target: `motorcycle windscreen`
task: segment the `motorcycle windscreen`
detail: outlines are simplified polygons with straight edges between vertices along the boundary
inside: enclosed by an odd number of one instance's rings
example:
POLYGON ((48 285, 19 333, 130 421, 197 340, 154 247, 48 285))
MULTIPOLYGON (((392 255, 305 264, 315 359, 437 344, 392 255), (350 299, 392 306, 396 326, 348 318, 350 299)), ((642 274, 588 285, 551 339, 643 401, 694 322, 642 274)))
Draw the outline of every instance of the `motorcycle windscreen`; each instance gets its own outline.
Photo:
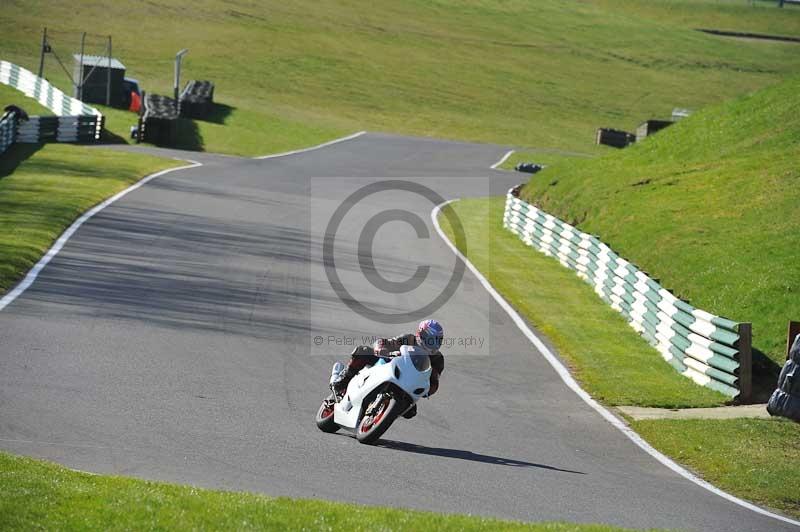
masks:
POLYGON ((411 353, 408 355, 413 365, 418 371, 423 372, 431 368, 430 357, 426 354, 415 353, 411 353))

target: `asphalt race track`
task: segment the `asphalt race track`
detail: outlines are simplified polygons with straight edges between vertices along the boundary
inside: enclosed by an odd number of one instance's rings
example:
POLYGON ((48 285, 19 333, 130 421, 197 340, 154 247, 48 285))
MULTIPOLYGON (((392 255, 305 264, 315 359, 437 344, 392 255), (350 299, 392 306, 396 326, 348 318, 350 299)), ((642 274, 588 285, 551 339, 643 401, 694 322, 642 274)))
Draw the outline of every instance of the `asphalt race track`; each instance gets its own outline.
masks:
POLYGON ((506 152, 503 147, 370 134, 306 153, 259 160, 186 153, 204 166, 169 173, 132 192, 85 223, 25 293, 0 313, 0 449, 52 460, 77 469, 220 488, 536 521, 600 522, 638 528, 653 527, 730 531, 798 530, 794 526, 742 508, 677 475, 636 446, 570 390, 468 271, 435 314, 450 336, 476 342, 445 349, 446 365, 440 393, 420 403, 420 414, 412 421, 398 420, 377 447, 363 446, 345 432, 331 435, 317 431, 313 418, 324 395, 332 363, 347 356, 349 338, 407 332, 413 319, 389 324, 355 311, 332 289, 323 251, 328 221, 342 204, 347 212, 335 237, 335 268, 350 297, 378 313, 390 315, 416 311, 444 290, 458 264, 429 221, 433 204, 419 192, 430 188, 445 199, 501 193, 529 176, 488 169, 506 152), (374 182, 385 189, 350 204, 344 199, 374 182), (388 208, 418 222, 391 221, 379 227, 380 213, 388 208), (364 248, 359 235, 369 219, 378 223, 374 240, 364 248), (409 279, 414 288, 395 294, 380 289, 381 278, 392 288, 409 279))

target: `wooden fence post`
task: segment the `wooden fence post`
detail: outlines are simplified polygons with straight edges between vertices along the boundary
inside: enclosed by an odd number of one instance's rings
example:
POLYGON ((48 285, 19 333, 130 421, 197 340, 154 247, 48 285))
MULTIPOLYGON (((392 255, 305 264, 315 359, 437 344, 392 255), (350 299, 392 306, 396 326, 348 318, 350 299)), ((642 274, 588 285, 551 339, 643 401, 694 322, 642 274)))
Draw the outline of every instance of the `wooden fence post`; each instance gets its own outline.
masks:
POLYGON ((741 404, 749 404, 752 400, 752 328, 751 323, 740 323, 738 329, 740 338, 738 346, 739 350, 739 386, 740 392, 738 402, 741 404))
POLYGON ((789 321, 788 326, 787 337, 786 360, 789 360, 790 356, 790 351, 794 340, 797 335, 800 334, 800 322, 794 321, 789 321))

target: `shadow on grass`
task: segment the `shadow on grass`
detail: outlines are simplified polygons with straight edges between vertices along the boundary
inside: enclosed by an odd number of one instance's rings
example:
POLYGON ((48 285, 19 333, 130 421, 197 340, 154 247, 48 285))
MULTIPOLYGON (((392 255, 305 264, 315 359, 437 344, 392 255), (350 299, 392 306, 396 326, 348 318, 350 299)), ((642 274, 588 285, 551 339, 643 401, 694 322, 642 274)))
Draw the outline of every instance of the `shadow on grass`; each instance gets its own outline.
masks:
POLYGON ((0 178, 8 176, 23 162, 28 159, 39 150, 42 148, 43 144, 16 143, 10 147, 7 151, 0 155, 0 178))
POLYGON ((202 121, 223 125, 224 125, 227 119, 237 108, 224 104, 214 103, 211 111, 202 121))
POLYGON ((104 128, 101 133, 101 138, 95 143, 100 144, 129 144, 129 142, 126 138, 116 134, 109 130, 104 128))
POLYGON ((752 403, 766 403, 770 396, 777 386, 777 382, 782 366, 771 359, 763 352, 755 348, 752 349, 753 394, 752 403))

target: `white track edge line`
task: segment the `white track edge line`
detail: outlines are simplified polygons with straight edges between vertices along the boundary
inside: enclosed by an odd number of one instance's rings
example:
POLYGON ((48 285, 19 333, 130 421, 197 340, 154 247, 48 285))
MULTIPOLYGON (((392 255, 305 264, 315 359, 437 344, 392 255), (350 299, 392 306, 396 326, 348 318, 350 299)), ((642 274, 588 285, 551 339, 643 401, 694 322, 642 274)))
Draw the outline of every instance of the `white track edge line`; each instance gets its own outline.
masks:
POLYGON ((346 141, 354 139, 368 133, 365 131, 359 131, 359 132, 314 146, 306 148, 275 154, 253 157, 253 159, 262 160, 283 157, 308 152, 346 141))
POLYGON ((439 235, 459 259, 463 261, 484 287, 509 316, 520 330, 539 351, 550 364, 568 387, 604 418, 634 443, 666 467, 701 487, 727 500, 752 511, 800 527, 800 522, 771 512, 734 496, 722 490, 693 474, 653 447, 621 420, 596 401, 579 385, 566 368, 535 333, 529 327, 513 308, 494 288, 478 269, 461 253, 444 233, 438 221, 438 216, 442 208, 459 199, 452 199, 434 207, 431 213, 431 219, 439 235))
POLYGON ((495 169, 501 165, 513 154, 515 150, 509 150, 502 158, 490 167, 491 169, 495 169))
POLYGON ((170 172, 202 166, 202 163, 191 160, 185 160, 193 164, 163 170, 146 176, 127 188, 102 202, 83 214, 65 230, 47 252, 33 267, 19 284, 12 290, 0 299, 0 312, 4 309, 27 290, 33 283, 44 268, 60 251, 72 235, 88 220, 96 214, 131 192, 139 188, 151 180, 170 172))

